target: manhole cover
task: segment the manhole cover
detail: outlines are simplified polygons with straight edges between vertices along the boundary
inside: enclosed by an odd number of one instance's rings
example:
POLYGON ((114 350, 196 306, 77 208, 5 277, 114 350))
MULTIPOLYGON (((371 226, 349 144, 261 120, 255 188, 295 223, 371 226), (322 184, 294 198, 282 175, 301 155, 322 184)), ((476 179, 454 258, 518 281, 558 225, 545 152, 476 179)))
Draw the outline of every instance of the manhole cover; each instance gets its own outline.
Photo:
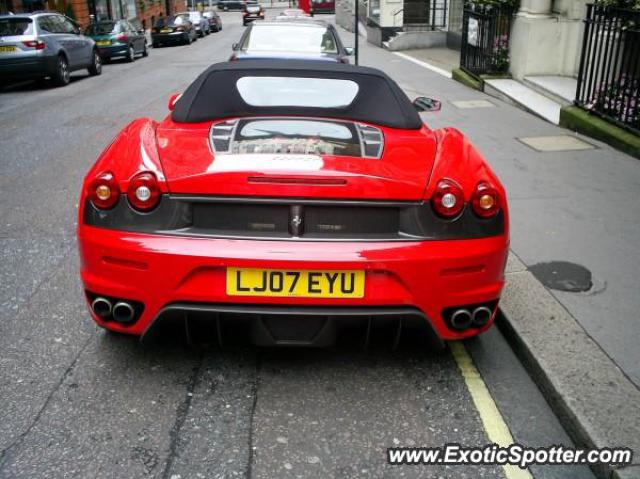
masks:
POLYGON ((571 292, 581 292, 588 291, 592 286, 592 276, 590 271, 581 265, 569 262, 559 261, 554 261, 545 263, 539 263, 531 266, 529 269, 533 275, 547 287, 556 290, 571 292))

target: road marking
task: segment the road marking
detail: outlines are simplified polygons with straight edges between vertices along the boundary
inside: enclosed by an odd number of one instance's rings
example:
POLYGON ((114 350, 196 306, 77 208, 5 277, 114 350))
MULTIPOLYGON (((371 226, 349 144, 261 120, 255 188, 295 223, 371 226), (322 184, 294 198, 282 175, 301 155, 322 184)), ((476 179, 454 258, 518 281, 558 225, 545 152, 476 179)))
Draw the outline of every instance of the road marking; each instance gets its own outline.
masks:
MULTIPOLYGON (((507 447, 515 442, 485 383, 468 353, 462 341, 451 341, 448 345, 465 381, 468 390, 471 395, 476 408, 479 413, 482 423, 488 438, 492 443, 496 443, 501 447, 507 447)), ((503 465, 503 469, 507 479, 533 479, 528 470, 524 470, 514 465, 503 465)))
POLYGON ((452 78, 452 74, 448 71, 430 64, 426 62, 422 61, 408 55, 398 52, 392 52, 393 54, 412 62, 443 76, 448 78, 452 78))

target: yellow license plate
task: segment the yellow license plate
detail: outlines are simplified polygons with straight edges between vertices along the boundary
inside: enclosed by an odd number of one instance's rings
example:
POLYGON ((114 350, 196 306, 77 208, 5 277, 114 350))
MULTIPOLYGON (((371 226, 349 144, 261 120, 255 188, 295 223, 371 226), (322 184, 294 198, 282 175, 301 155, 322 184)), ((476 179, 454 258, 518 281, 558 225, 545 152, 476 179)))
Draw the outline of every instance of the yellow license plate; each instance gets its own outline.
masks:
POLYGON ((163 29, 162 28, 161 33, 171 33, 172 31, 172 29, 163 29))
POLYGON ((0 52, 14 52, 16 51, 16 47, 12 45, 8 45, 10 46, 0 46, 0 52))
POLYGON ((229 267, 226 274, 226 291, 228 295, 239 296, 301 297, 326 298, 364 298, 365 276, 364 270, 289 270, 229 267))
POLYGON ((110 41, 98 41, 95 43, 99 46, 107 46, 111 45, 112 42, 110 41))

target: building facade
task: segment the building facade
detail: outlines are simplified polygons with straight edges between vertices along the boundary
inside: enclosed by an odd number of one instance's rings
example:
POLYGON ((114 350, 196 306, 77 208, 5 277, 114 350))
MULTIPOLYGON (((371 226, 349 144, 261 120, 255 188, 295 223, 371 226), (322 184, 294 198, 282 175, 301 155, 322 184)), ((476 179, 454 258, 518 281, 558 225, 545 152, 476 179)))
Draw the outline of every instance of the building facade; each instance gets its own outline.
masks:
POLYGON ((187 0, 182 0, 0 0, 0 13, 19 13, 43 10, 57 11, 68 16, 77 22, 83 29, 92 21, 124 19, 137 19, 146 29, 150 28, 157 18, 174 13, 187 10, 187 0))

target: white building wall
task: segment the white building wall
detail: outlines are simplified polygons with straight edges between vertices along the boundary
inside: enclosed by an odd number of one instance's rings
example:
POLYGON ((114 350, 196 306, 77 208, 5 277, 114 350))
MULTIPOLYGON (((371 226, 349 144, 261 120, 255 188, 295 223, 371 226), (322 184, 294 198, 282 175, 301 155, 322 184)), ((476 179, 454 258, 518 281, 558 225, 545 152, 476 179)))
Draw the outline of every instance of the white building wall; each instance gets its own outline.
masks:
POLYGON ((513 23, 510 44, 510 71, 514 78, 522 80, 525 76, 538 75, 577 76, 582 45, 583 25, 587 0, 534 0, 523 0, 519 11, 513 23))

